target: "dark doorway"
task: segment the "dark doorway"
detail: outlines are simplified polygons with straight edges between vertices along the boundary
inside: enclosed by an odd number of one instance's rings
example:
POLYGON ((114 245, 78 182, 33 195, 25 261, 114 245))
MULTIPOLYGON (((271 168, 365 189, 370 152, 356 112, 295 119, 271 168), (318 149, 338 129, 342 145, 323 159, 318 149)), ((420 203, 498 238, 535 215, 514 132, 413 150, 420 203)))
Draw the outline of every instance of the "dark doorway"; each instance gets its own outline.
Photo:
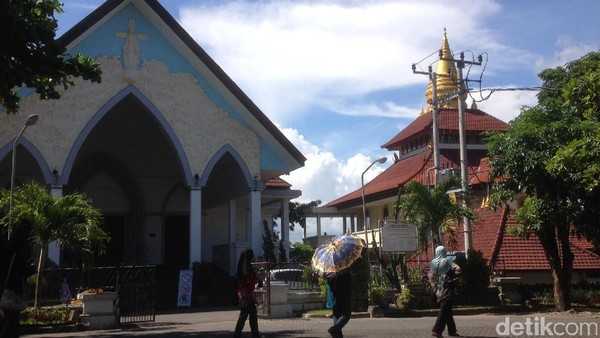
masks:
MULTIPOLYGON (((93 259, 93 266, 114 266, 117 264, 122 264, 124 260, 123 251, 124 253, 124 238, 125 216, 121 215, 122 216, 104 216, 101 227, 109 235, 110 240, 105 247, 105 253, 101 255, 95 252, 93 259)), ((80 253, 75 253, 63 247, 61 250, 61 266, 66 267, 80 267, 82 263, 80 253)))
POLYGON ((176 216, 167 216, 165 222, 165 265, 179 269, 189 269, 191 265, 189 261, 189 216, 185 215, 180 215, 176 216))
POLYGON ((106 246, 106 250, 103 255, 95 257, 94 263, 98 266, 114 265, 123 263, 124 259, 124 250, 125 220, 125 216, 121 215, 104 216, 103 220, 102 229, 110 236, 111 240, 106 246))

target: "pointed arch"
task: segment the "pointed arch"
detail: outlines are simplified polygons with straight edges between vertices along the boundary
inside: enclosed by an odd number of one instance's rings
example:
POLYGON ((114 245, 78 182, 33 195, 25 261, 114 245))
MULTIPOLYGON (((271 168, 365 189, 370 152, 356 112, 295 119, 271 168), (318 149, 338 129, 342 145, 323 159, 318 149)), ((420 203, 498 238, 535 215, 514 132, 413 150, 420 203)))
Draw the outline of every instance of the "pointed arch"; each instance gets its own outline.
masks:
MULTIPOLYGON (((43 175, 46 184, 53 184, 55 179, 50 169, 46 160, 40 151, 30 142, 24 137, 19 138, 19 145, 25 148, 29 152, 36 162, 40 169, 43 175)), ((2 159, 9 155, 12 151, 14 139, 7 143, 4 147, 0 148, 0 159, 2 159)))
POLYGON ((246 182, 249 188, 253 188, 255 184, 255 180, 252 176, 250 172, 248 167, 243 159, 240 155, 230 144, 226 144, 217 151, 212 157, 208 163, 202 175, 199 180, 198 184, 201 186, 206 186, 210 175, 216 165, 221 158, 228 152, 238 164, 242 172, 246 182))
POLYGON ((193 185, 193 179, 188 159, 182 146, 175 132, 171 127, 158 108, 138 89, 132 85, 128 85, 116 95, 106 102, 88 122, 82 130, 70 151, 63 169, 63 175, 61 175, 59 184, 66 184, 69 180, 72 170, 78 154, 85 141, 96 126, 112 108, 116 106, 119 102, 129 95, 132 95, 140 101, 151 113, 158 123, 164 130, 174 149, 179 160, 185 182, 189 186, 193 185))

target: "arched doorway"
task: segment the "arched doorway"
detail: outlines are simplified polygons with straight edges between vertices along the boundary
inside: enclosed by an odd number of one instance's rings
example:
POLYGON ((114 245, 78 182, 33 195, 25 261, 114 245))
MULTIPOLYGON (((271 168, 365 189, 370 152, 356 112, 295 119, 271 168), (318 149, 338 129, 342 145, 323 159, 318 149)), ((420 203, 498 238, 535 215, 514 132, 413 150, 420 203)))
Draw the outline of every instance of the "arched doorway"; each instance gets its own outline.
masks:
POLYGON ((164 259, 162 244, 164 239, 162 228, 165 217, 163 208, 171 187, 184 185, 181 162, 161 120, 156 117, 159 113, 148 107, 135 94, 129 93, 105 112, 85 137, 73 161, 71 174, 64 193, 79 191, 87 194, 94 206, 102 210, 105 216, 103 227, 113 235, 114 239, 110 245, 112 252, 104 258, 99 257, 99 261, 111 264, 117 263, 136 264, 153 264, 162 263, 164 259))

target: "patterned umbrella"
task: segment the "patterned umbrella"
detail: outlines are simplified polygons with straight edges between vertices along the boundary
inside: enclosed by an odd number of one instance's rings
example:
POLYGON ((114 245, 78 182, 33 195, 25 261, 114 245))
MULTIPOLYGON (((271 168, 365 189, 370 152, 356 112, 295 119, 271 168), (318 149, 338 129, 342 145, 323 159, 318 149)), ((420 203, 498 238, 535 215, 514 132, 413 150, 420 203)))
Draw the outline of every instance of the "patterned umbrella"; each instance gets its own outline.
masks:
POLYGON ((353 235, 339 235, 320 245, 315 251, 312 258, 312 264, 313 268, 323 274, 334 273, 338 273, 349 267, 361 256, 361 252, 364 246, 365 246, 363 240, 353 235))

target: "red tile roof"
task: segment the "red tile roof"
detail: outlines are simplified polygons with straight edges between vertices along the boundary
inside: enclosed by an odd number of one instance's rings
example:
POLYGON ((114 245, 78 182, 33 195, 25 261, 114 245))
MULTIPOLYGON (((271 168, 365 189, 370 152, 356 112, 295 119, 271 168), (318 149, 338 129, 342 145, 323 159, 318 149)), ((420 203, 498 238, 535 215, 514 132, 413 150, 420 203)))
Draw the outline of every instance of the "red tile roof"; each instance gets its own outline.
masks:
MULTIPOLYGON (((472 231, 473 246, 475 250, 480 251, 492 269, 500 271, 548 271, 550 267, 539 239, 534 235, 526 239, 507 233, 507 228, 515 223, 509 219, 513 216, 509 211, 508 206, 495 211, 487 209, 475 209, 481 220, 472 226, 472 231)), ((574 256, 574 270, 600 270, 600 256, 592 251, 594 245, 584 238, 573 237, 571 239, 571 249, 574 256)), ((420 267, 425 268, 428 261, 432 259, 430 248, 425 252, 411 257, 408 262, 410 267, 415 267, 420 260, 420 267)), ((458 246, 457 251, 464 251, 464 232, 461 224, 458 228, 458 246)))
MULTIPOLYGON (((466 109, 465 116, 466 123, 465 128, 466 132, 475 132, 479 133, 485 131, 502 131, 507 130, 508 124, 478 109, 466 109)), ((398 150, 401 142, 406 140, 419 133, 432 128, 432 112, 428 112, 418 117, 389 141, 380 147, 390 150, 398 150)), ((458 125, 459 115, 457 109, 440 109, 438 119, 440 132, 451 130, 458 131, 458 125)))
POLYGON ((275 189, 287 189, 291 188, 292 185, 279 177, 275 177, 275 178, 268 179, 265 183, 268 188, 275 189))
POLYGON ((470 185, 475 185, 485 183, 489 183, 490 179, 490 175, 491 169, 489 165, 488 158, 489 157, 484 157, 480 159, 480 162, 476 172, 470 177, 469 182, 470 185))
MULTIPOLYGON (((518 224, 511 220, 513 213, 510 213, 505 224, 502 228, 503 232, 503 236, 501 245, 498 249, 497 255, 492 262, 496 269, 501 270, 549 270, 550 267, 542 246, 540 240, 534 235, 526 239, 507 233, 508 226, 518 226, 518 224)), ((593 245, 585 239, 579 238, 572 236, 570 240, 572 253, 574 254, 574 270, 581 270, 600 269, 600 256, 592 252, 593 245)))
MULTIPOLYGON (((396 162, 379 175, 369 182, 365 183, 364 187, 365 193, 365 199, 372 200, 383 195, 396 196, 399 187, 409 181, 415 179, 425 184, 425 172, 430 165, 432 152, 426 151, 416 155, 396 162)), ((325 207, 335 206, 341 209, 354 205, 361 204, 362 200, 362 187, 352 192, 326 204, 325 207)))
MULTIPOLYGON (((397 195, 398 188, 410 181, 417 181, 423 184, 435 184, 435 178, 434 171, 430 169, 428 182, 427 177, 427 169, 434 167, 434 161, 432 157, 432 150, 429 149, 410 157, 399 160, 394 163, 382 173, 369 182, 365 183, 365 200, 370 201, 378 199, 397 195)), ((362 204, 362 189, 360 188, 352 192, 328 203, 323 206, 328 207, 335 207, 342 209, 362 204)), ((460 168, 460 158, 458 150, 451 150, 445 149, 440 152, 440 162, 439 164, 441 168, 460 168)), ((469 175, 475 175, 480 158, 487 153, 483 150, 469 150, 467 158, 469 175)))

